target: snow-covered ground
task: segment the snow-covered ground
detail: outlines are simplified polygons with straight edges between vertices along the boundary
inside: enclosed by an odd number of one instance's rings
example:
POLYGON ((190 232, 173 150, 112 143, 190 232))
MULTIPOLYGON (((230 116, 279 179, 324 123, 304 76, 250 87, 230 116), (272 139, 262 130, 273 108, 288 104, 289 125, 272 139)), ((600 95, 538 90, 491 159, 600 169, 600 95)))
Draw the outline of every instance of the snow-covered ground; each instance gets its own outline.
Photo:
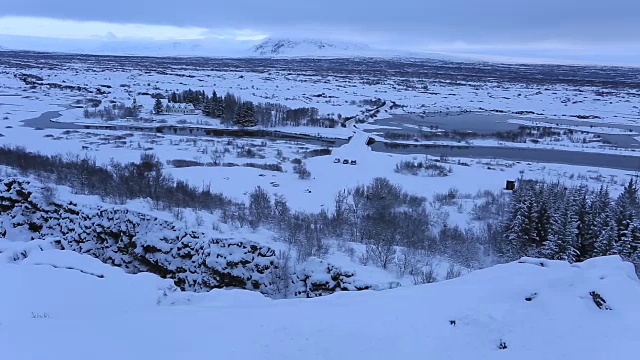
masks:
MULTIPOLYGON (((214 88, 220 95, 230 91, 246 100, 258 102, 278 102, 292 107, 311 106, 317 107, 321 113, 339 113, 346 116, 357 114, 362 108, 358 101, 372 99, 377 97, 404 106, 390 111, 391 113, 418 112, 497 110, 508 112, 526 111, 538 117, 575 119, 576 115, 598 117, 587 121, 604 124, 637 124, 640 113, 636 100, 640 93, 632 87, 618 91, 610 91, 597 86, 571 86, 563 85, 506 83, 493 81, 461 82, 442 80, 416 79, 390 75, 376 80, 357 73, 348 77, 331 74, 316 74, 305 71, 285 71, 278 69, 267 71, 224 71, 190 67, 185 64, 169 64, 155 71, 146 71, 122 68, 110 61, 94 64, 89 68, 81 61, 76 60, 63 67, 52 69, 29 69, 28 73, 41 76, 48 82, 86 87, 92 89, 106 84, 112 87, 102 89, 110 93, 99 97, 104 101, 111 100, 122 101, 128 104, 136 94, 160 92, 181 89, 205 90, 209 94, 214 88)), ((3 65, 0 70, 4 73, 0 93, 15 93, 16 88, 22 91, 20 82, 12 77, 16 69, 3 65)), ((46 95, 50 101, 61 95, 59 91, 40 89, 33 94, 46 95)), ((89 95, 79 93, 67 94, 63 97, 81 99, 89 95)), ((139 103, 145 100, 143 96, 138 96, 139 103)), ((152 108, 147 106, 147 113, 152 108)))
MULTIPOLYGON (((142 153, 153 152, 163 161, 185 159, 204 163, 209 162, 216 151, 222 153, 226 147, 230 152, 222 155, 223 162, 240 164, 249 163, 280 163, 286 172, 267 171, 255 168, 199 166, 176 168, 167 165, 167 170, 177 178, 186 180, 193 184, 211 183, 214 190, 222 192, 234 198, 246 200, 249 192, 259 185, 271 193, 284 195, 292 208, 309 211, 318 211, 324 206, 331 207, 336 194, 342 190, 368 183, 375 177, 385 177, 402 186, 408 191, 429 197, 455 187, 463 193, 475 194, 479 190, 500 190, 506 181, 521 177, 554 179, 559 177, 568 182, 588 181, 596 188, 602 184, 609 184, 614 194, 632 173, 621 170, 553 164, 542 164, 496 160, 458 159, 466 165, 460 165, 455 161, 450 165, 454 172, 446 178, 403 175, 394 172, 395 165, 404 160, 424 159, 422 155, 404 155, 375 152, 365 146, 366 134, 356 131, 356 136, 346 145, 333 149, 331 155, 312 157, 304 160, 312 175, 310 180, 300 180, 292 170, 290 159, 303 158, 306 151, 323 148, 320 146, 288 141, 268 141, 263 145, 261 139, 238 139, 197 137, 128 132, 126 138, 122 139, 123 132, 105 130, 69 131, 54 129, 36 130, 20 126, 19 121, 10 119, 3 122, 12 128, 1 128, 0 144, 24 146, 33 151, 39 151, 45 154, 57 154, 71 152, 95 158, 99 163, 106 164, 112 159, 125 162, 138 160, 142 153), (265 159, 237 157, 238 147, 250 148, 263 155, 265 159), (356 165, 335 163, 336 158, 343 160, 356 160, 356 165), (279 150, 287 160, 282 161, 275 156, 279 150)), ((344 137, 354 135, 354 129, 333 129, 344 137)), ((491 144, 491 140, 476 140, 474 144, 491 144)))
MULTIPOLYGON (((27 71, 43 78, 44 82, 103 89, 103 94, 58 89, 48 86, 29 88, 13 75, 23 72, 6 64, 0 66, 0 144, 23 146, 47 154, 73 153, 94 158, 102 165, 113 159, 122 162, 137 161, 141 153, 154 152, 164 163, 174 160, 189 160, 208 164, 216 154, 222 162, 241 165, 247 163, 280 164, 285 172, 269 171, 247 167, 198 166, 177 168, 167 165, 166 171, 193 184, 212 184, 212 189, 240 200, 246 200, 249 192, 259 185, 271 193, 284 195, 294 210, 316 211, 331 206, 338 191, 369 183, 374 177, 385 177, 409 191, 429 198, 455 187, 462 194, 474 194, 482 190, 500 191, 506 181, 522 177, 587 183, 595 187, 606 184, 614 195, 633 173, 627 171, 554 164, 518 162, 498 160, 456 159, 449 164, 453 172, 446 178, 397 174, 393 169, 401 160, 422 160, 422 155, 401 155, 370 151, 364 144, 363 129, 385 130, 374 123, 352 125, 353 121, 345 128, 288 127, 275 130, 344 139, 356 135, 348 145, 332 149, 332 155, 305 158, 305 153, 323 146, 294 141, 170 135, 151 132, 96 130, 35 129, 22 126, 22 120, 35 118, 48 111, 58 111, 61 115, 53 120, 63 123, 103 123, 98 119, 84 119, 82 107, 69 108, 69 104, 83 102, 88 98, 99 99, 104 104, 118 101, 130 106, 134 98, 142 107, 142 115, 153 122, 145 123, 126 120, 110 123, 135 126, 172 125, 199 127, 223 127, 218 120, 199 115, 151 115, 154 100, 147 94, 188 89, 210 91, 214 89, 220 94, 230 91, 246 100, 279 102, 291 107, 315 106, 321 113, 348 116, 361 116, 367 107, 359 102, 379 97, 386 101, 377 118, 410 112, 493 109, 508 112, 525 110, 553 118, 572 118, 575 114, 601 117, 590 121, 601 123, 597 127, 579 130, 612 133, 614 128, 602 124, 636 124, 639 111, 635 101, 636 90, 605 93, 598 87, 482 82, 475 83, 411 80, 390 76, 383 81, 375 82, 358 75, 348 77, 297 71, 222 71, 171 64, 166 68, 142 71, 135 66, 131 69, 112 61, 86 63, 79 57, 62 67, 53 65, 27 71), (303 159, 312 175, 310 180, 301 180, 293 173, 291 159, 303 159), (240 150, 249 148, 261 155, 256 158, 241 157, 240 150), (336 159, 356 160, 356 165, 335 164, 336 159)), ((491 140, 471 140, 474 145, 520 146, 580 151, 584 153, 604 151, 617 154, 638 154, 630 150, 602 148, 599 143, 588 144, 561 141, 533 144, 502 143, 491 140)), ((468 211, 474 206, 474 200, 463 200, 460 209, 450 211, 449 220, 465 227, 471 224, 468 211)))
POLYGON ((514 142, 491 139, 472 139, 463 141, 431 140, 399 140, 389 141, 378 135, 372 135, 377 141, 390 143, 412 145, 424 145, 457 146, 473 146, 496 147, 518 148, 529 149, 544 149, 570 151, 586 153, 600 153, 622 155, 640 156, 640 148, 629 148, 617 147, 603 144, 602 140, 594 138, 585 134, 566 136, 560 136, 525 142, 514 142))
POLYGON ((549 122, 528 120, 516 119, 512 119, 507 121, 510 123, 529 126, 540 127, 544 127, 560 129, 567 129, 574 130, 580 132, 603 134, 626 135, 634 135, 638 133, 630 129, 623 129, 611 127, 597 126, 578 126, 558 124, 554 124, 549 122))
POLYGON ((455 359, 581 359, 626 358, 637 351, 637 334, 640 330, 640 312, 636 311, 640 298, 640 284, 631 265, 615 256, 595 259, 576 264, 530 259, 477 271, 457 279, 434 284, 377 292, 340 293, 324 298, 274 301, 254 292, 239 290, 216 290, 206 293, 177 292, 171 282, 149 274, 130 275, 87 256, 65 251, 35 248, 25 258, 7 250, 7 240, 0 239, 0 310, 0 358, 16 360, 49 359, 175 359, 198 358, 249 359, 416 359, 420 358, 455 359))

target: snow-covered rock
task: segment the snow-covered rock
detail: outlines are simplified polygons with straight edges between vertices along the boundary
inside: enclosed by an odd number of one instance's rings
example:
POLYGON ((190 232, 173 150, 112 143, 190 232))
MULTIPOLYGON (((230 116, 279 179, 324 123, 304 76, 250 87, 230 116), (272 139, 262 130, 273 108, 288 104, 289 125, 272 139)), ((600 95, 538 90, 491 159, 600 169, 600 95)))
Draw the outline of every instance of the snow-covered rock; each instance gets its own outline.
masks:
POLYGON ((267 272, 274 265, 275 253, 273 249, 255 242, 212 238, 201 232, 186 229, 171 222, 133 211, 123 207, 113 207, 97 205, 92 207, 78 205, 74 203, 46 203, 35 185, 28 181, 15 178, 10 178, 0 182, 0 210, 5 228, 10 228, 13 233, 17 229, 29 234, 32 239, 43 238, 54 238, 53 243, 58 249, 66 249, 91 255, 108 264, 120 267, 129 272, 151 272, 173 280, 179 288, 197 291, 207 291, 214 288, 230 287, 251 289, 267 293, 271 291, 267 272))
POLYGON ((295 277, 294 286, 294 295, 300 297, 312 298, 334 293, 340 291, 354 291, 372 289, 371 285, 358 280, 355 276, 355 272, 344 270, 337 266, 317 258, 310 258, 298 270, 295 277))
POLYGON ((27 242, 0 245, 0 263, 23 260, 34 252, 52 249, 69 250, 90 255, 107 264, 119 267, 130 273, 150 272, 172 280, 176 286, 183 290, 200 292, 218 288, 236 288, 253 290, 275 297, 294 295, 300 297, 315 297, 339 291, 351 291, 381 288, 380 284, 365 281, 357 277, 355 272, 344 270, 323 260, 311 258, 296 272, 283 274, 277 272, 276 255, 272 248, 258 242, 228 238, 213 238, 200 231, 186 229, 181 225, 123 207, 100 205, 81 205, 71 202, 65 203, 44 198, 40 186, 26 179, 8 178, 0 180, 0 237, 20 237, 27 242), (283 282, 291 284, 287 294, 279 294, 277 285, 283 282), (274 277, 274 273, 278 273, 281 277, 274 277))

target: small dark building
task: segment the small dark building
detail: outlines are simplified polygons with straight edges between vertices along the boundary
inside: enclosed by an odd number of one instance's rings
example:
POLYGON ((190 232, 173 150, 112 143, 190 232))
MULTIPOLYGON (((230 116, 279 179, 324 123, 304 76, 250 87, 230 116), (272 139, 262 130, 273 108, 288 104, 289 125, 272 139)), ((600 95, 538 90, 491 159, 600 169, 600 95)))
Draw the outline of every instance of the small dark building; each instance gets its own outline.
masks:
POLYGON ((515 188, 516 182, 512 180, 507 180, 506 183, 505 190, 507 190, 511 191, 515 190, 515 188))

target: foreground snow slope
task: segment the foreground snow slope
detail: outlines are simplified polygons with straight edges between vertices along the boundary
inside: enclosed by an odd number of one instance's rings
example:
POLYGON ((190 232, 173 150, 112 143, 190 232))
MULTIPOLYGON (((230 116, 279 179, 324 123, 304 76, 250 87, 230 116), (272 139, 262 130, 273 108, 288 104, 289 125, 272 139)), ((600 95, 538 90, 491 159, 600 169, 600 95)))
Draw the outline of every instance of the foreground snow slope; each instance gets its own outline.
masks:
POLYGON ((637 335, 640 330, 640 284, 632 266, 616 257, 599 258, 575 265, 531 259, 478 271, 458 279, 429 285, 378 292, 340 293, 323 298, 273 301, 253 292, 237 290, 217 290, 201 294, 173 292, 171 283, 148 274, 129 275, 81 254, 46 249, 32 252, 24 261, 6 251, 0 258, 0 359, 28 359, 262 359, 576 359, 625 358, 637 351, 637 335), (599 309, 589 294, 592 290, 601 295, 612 310, 599 309), (499 349, 501 340, 507 349, 499 349))

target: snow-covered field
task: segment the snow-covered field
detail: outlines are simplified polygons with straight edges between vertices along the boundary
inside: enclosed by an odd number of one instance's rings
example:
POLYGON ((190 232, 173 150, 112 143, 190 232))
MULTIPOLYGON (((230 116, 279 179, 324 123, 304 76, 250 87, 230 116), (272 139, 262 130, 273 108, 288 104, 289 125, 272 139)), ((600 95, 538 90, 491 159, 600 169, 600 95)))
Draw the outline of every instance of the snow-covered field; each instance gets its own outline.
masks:
MULTIPOLYGON (((20 72, 6 64, 0 65, 3 76, 0 88, 0 121, 0 144, 20 145, 48 154, 68 152, 86 154, 105 164, 112 158, 122 161, 136 161, 141 152, 155 152, 162 161, 184 159, 207 163, 212 149, 222 149, 233 141, 234 145, 258 145, 262 140, 213 139, 130 132, 125 139, 114 139, 122 133, 108 130, 96 130, 73 132, 53 129, 35 130, 21 126, 20 121, 38 116, 46 111, 61 111, 55 122, 100 123, 100 119, 84 119, 82 108, 68 108, 69 104, 89 98, 99 98, 104 104, 113 101, 130 104, 134 99, 143 106, 142 115, 160 124, 179 124, 204 128, 222 126, 218 120, 199 115, 182 116, 150 115, 154 100, 149 96, 138 94, 190 89, 210 92, 213 88, 220 94, 229 90, 247 100, 279 102, 291 107, 315 106, 324 114, 360 115, 365 108, 358 101, 379 97, 388 102, 379 117, 408 112, 493 109, 503 111, 526 111, 552 118, 570 118, 575 114, 601 117, 592 121, 604 124, 636 124, 640 111, 635 100, 640 94, 630 89, 609 94, 597 87, 583 87, 489 82, 448 83, 444 81, 422 81, 391 77, 371 85, 359 74, 348 78, 302 71, 285 73, 278 70, 264 72, 204 70, 173 62, 155 71, 139 70, 135 63, 130 70, 112 61, 84 63, 76 57, 67 67, 52 66, 28 69, 28 73, 40 76, 48 83, 79 86, 89 89, 101 88, 107 94, 100 95, 56 89, 46 86, 28 90, 14 75, 20 72), (391 103, 402 104, 403 108, 392 108, 391 103)), ((224 155, 224 161, 241 164, 247 162, 282 163, 286 173, 273 173, 251 168, 197 167, 168 169, 177 177, 194 183, 211 182, 234 197, 241 198, 256 185, 266 186, 271 191, 285 194, 295 208, 316 210, 330 202, 339 190, 369 181, 376 176, 388 177, 410 190, 429 196, 455 186, 464 192, 474 193, 480 189, 500 189, 506 180, 520 177, 553 177, 573 174, 579 178, 592 177, 593 169, 561 165, 507 163, 490 170, 479 161, 464 161, 473 164, 470 168, 453 165, 453 175, 446 179, 409 177, 391 172, 396 163, 413 156, 374 153, 362 148, 335 149, 332 155, 311 158, 305 161, 312 173, 312 180, 298 181, 288 162, 275 159, 274 154, 279 150, 284 158, 302 158, 305 151, 321 147, 282 141, 269 141, 263 147, 265 159, 239 159, 230 154, 224 155), (358 166, 347 166, 333 163, 335 158, 358 160, 358 166), (270 186, 274 180, 282 186, 276 188, 270 186), (471 177, 480 181, 466 181, 471 177)), ((507 143, 491 140, 471 140, 472 145, 487 146, 527 147, 638 155, 632 149, 602 147, 600 143, 578 143, 558 139, 540 143, 507 143)), ((344 139, 360 131, 351 127, 333 129, 301 127, 276 130, 344 139)), ((594 170, 609 179, 624 178, 628 172, 613 170, 594 170)), ((581 131, 613 133, 616 129, 602 126, 581 131)), ((358 129, 377 128, 375 124, 358 124, 358 129)), ((110 124, 139 125, 126 120, 110 124)))
MULTIPOLYGON (((214 138, 147 133, 134 131, 37 129, 22 126, 21 120, 35 118, 47 111, 59 111, 60 116, 53 121, 65 123, 101 123, 100 119, 84 119, 82 107, 69 108, 69 104, 91 98, 100 99, 103 103, 122 102, 128 105, 135 99, 143 107, 142 115, 153 122, 140 123, 126 120, 109 123, 134 126, 177 125, 205 128, 222 126, 218 120, 200 115, 151 115, 154 99, 145 94, 187 89, 236 93, 246 100, 279 102, 291 107, 315 106, 324 114, 361 115, 366 108, 358 102, 379 97, 387 102, 378 117, 408 112, 493 109, 507 112, 525 110, 553 118, 571 118, 571 114, 597 116, 600 124, 635 124, 638 119, 637 91, 632 89, 605 94, 601 88, 490 82, 449 83, 445 81, 426 81, 392 77, 372 84, 361 76, 339 77, 328 74, 319 75, 303 71, 286 73, 279 70, 260 72, 195 69, 179 62, 153 71, 139 69, 139 64, 128 65, 112 61, 83 63, 82 58, 75 58, 63 68, 53 61, 45 67, 28 69, 28 73, 42 77, 44 82, 104 90, 100 95, 43 86, 29 89, 15 75, 23 72, 5 63, 1 64, 0 104, 0 144, 23 146, 47 154, 74 153, 88 156, 105 165, 112 159, 124 162, 137 161, 141 153, 154 152, 162 161, 189 160, 207 164, 217 152, 220 161, 242 165, 246 163, 279 163, 285 172, 279 172, 243 167, 198 166, 182 168, 166 167, 175 177, 196 184, 212 183, 213 189, 245 201, 248 193, 259 184, 271 193, 284 195, 293 209, 313 211, 330 206, 339 191, 369 182, 376 177, 387 177, 410 192, 429 197, 456 187, 461 193, 475 194, 479 190, 500 190, 506 181, 520 177, 585 181, 595 187, 605 184, 615 193, 632 173, 626 171, 555 164, 526 163, 506 161, 460 159, 466 166, 451 163, 452 174, 445 178, 402 175, 392 171, 399 161, 422 159, 421 155, 397 155, 370 151, 364 144, 362 129, 384 130, 373 123, 337 128, 289 127, 276 130, 345 139, 356 134, 349 145, 333 149, 332 155, 313 157, 304 160, 312 175, 310 180, 300 180, 292 171, 291 159, 305 158, 305 153, 322 146, 281 140, 214 138), (264 158, 242 158, 237 153, 244 148, 252 148, 264 158), (333 162, 337 159, 357 160, 357 165, 345 165, 333 162), (403 108, 393 107, 392 103, 401 104, 403 108)), ((508 143, 491 140, 471 140, 472 145, 574 150, 582 153, 601 152, 636 155, 635 149, 603 148, 600 143, 579 143, 560 139, 539 143, 508 143)), ((474 204, 470 201, 459 211, 452 211, 451 219, 463 226, 469 225, 467 212, 474 204)), ((601 126, 578 129, 590 132, 617 133, 614 127, 601 126)), ((530 125, 543 123, 526 120, 513 120, 530 125)))
MULTIPOLYGON (((576 264, 530 259, 478 271, 458 279, 428 285, 378 292, 341 293, 324 298, 274 301, 252 292, 237 290, 217 290, 199 294, 176 291, 171 282, 149 274, 130 275, 87 256, 67 251, 46 250, 33 252, 25 259, 14 261, 10 252, 0 253, 0 282, 4 291, 0 294, 0 356, 7 359, 138 359, 142 358, 167 359, 203 358, 246 359, 381 359, 398 358, 497 359, 573 359, 626 358, 637 350, 636 336, 640 328, 637 305, 640 300, 640 283, 631 266, 615 256, 595 259, 576 264), (596 304, 599 295, 605 302, 596 304)), ((0 249, 8 242, 0 239, 0 249)))
MULTIPOLYGON (((58 124, 79 123, 104 124, 100 119, 84 119, 82 107, 69 107, 88 98, 99 99, 104 103, 121 102, 130 105, 135 97, 147 121, 117 120, 108 124, 143 128, 164 125, 200 128, 225 128, 219 120, 201 115, 151 115, 154 99, 145 94, 187 89, 223 92, 230 91, 247 100, 279 102, 288 106, 315 106, 321 113, 360 117, 368 111, 359 101, 381 97, 386 102, 377 118, 408 112, 492 109, 503 111, 529 110, 558 118, 565 114, 587 114, 602 117, 601 123, 635 124, 638 110, 633 100, 633 90, 606 97, 607 101, 599 101, 603 96, 599 88, 574 88, 557 85, 486 83, 449 84, 443 80, 426 84, 428 91, 416 85, 418 79, 407 85, 405 79, 391 77, 373 85, 360 76, 344 77, 321 76, 304 71, 284 73, 278 70, 263 72, 206 70, 170 63, 166 69, 140 70, 138 65, 119 64, 110 60, 103 63, 76 58, 64 67, 49 63, 45 67, 28 69, 28 73, 42 77, 44 82, 103 90, 103 95, 60 89, 50 86, 26 87, 15 75, 22 72, 5 63, 0 66, 3 76, 0 88, 0 145, 22 146, 46 154, 78 154, 96 159, 99 164, 108 164, 112 159, 121 162, 137 161, 142 153, 154 153, 165 164, 165 171, 192 184, 211 184, 212 189, 238 200, 246 201, 250 192, 259 185, 272 194, 284 195, 291 209, 314 212, 332 207, 335 197, 340 191, 371 182, 375 177, 384 177, 408 191, 429 198, 455 188, 462 196, 454 207, 444 209, 444 215, 439 218, 463 227, 474 226, 469 213, 478 200, 473 196, 481 190, 501 191, 506 181, 523 178, 561 180, 570 183, 586 183, 595 188, 606 184, 614 196, 633 173, 628 171, 557 164, 506 161, 498 159, 454 159, 445 165, 453 171, 446 177, 412 176, 394 172, 395 165, 404 160, 417 161, 424 159, 423 155, 404 155, 371 151, 365 144, 368 135, 363 130, 385 131, 385 127, 372 122, 354 125, 350 120, 345 128, 292 127, 269 129, 339 139, 351 138, 349 143, 340 147, 331 147, 331 155, 307 157, 308 151, 323 149, 322 145, 289 140, 195 136, 133 131, 40 128, 24 127, 21 121, 35 118, 49 111, 60 112, 51 118, 58 124), (281 165, 284 172, 270 171, 244 166, 210 166, 215 157, 218 162, 239 165, 250 163, 281 165), (302 159, 311 173, 311 179, 301 180, 293 171, 292 159, 302 159), (168 163, 174 160, 191 160, 204 166, 174 167, 168 163), (247 148, 258 156, 250 158, 243 155, 247 148), (344 159, 358 164, 341 164, 344 159), (569 102, 565 98, 582 99, 569 102)), ((471 140, 472 144, 482 146, 528 147, 622 154, 637 154, 630 149, 602 148, 599 143, 577 143, 565 140, 539 143, 507 143, 491 140, 471 140)), ((616 129, 603 126, 589 132, 611 132, 616 129)), ((240 231, 238 236, 257 237, 240 231)), ((152 210, 143 204, 144 211, 152 210)), ((431 205, 441 210, 438 204, 431 205)))

